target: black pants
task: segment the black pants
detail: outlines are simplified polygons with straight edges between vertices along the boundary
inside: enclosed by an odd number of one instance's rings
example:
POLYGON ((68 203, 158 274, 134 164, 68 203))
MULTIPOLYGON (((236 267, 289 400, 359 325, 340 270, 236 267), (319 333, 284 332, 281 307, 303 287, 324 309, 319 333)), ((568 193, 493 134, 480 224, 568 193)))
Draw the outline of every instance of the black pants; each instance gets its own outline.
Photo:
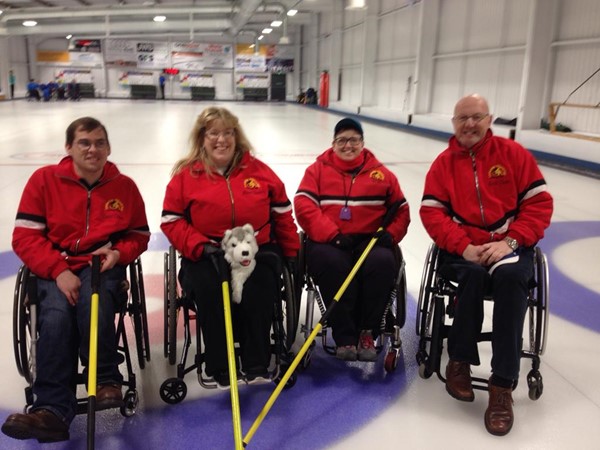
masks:
MULTIPOLYGON (((378 335, 383 314, 388 301, 397 269, 394 255, 391 249, 375 245, 370 252, 360 269, 348 287, 329 317, 328 322, 332 329, 333 338, 338 346, 353 345, 357 344, 359 332, 363 330, 373 330, 374 336, 378 335)), ((360 256, 366 244, 360 245, 353 250, 341 250, 327 243, 318 243, 308 240, 306 248, 308 270, 319 287, 323 299, 329 307, 335 295, 346 279, 356 261, 360 256)))
POLYGON ((502 378, 514 380, 518 379, 524 320, 527 309, 527 299, 530 282, 533 276, 533 248, 522 248, 519 261, 497 267, 491 277, 486 268, 455 255, 443 254, 443 260, 451 269, 452 278, 458 282, 457 299, 454 319, 448 338, 448 348, 449 356, 452 360, 467 362, 473 365, 480 365, 477 343, 481 331, 484 315, 483 299, 486 294, 490 294, 494 300, 492 326, 492 349, 493 355, 491 365, 492 373, 502 378))
MULTIPOLYGON (((261 256, 267 250, 261 247, 254 270, 244 285, 241 304, 231 303, 233 328, 235 339, 240 345, 242 369, 246 371, 255 368, 268 368, 270 361, 270 332, 273 315, 274 302, 279 300, 279 277, 269 259, 261 256)), ((197 319, 202 331, 205 359, 205 374, 209 376, 228 370, 228 365, 223 301, 221 284, 215 267, 211 260, 203 258, 196 262, 183 260, 180 275, 182 287, 195 303, 197 310, 197 319)))

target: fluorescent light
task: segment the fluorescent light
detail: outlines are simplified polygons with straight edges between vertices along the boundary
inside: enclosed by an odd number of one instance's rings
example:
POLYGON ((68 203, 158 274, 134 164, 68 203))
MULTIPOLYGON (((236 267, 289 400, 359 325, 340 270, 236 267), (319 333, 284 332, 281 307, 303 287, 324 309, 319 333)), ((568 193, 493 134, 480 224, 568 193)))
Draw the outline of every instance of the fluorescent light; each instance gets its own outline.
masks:
POLYGON ((263 34, 269 34, 273 31, 272 28, 264 28, 262 31, 263 34))
POLYGON ((255 44, 251 44, 250 46, 249 44, 249 48, 251 48, 251 49, 255 47, 255 44))
POLYGON ((257 39, 258 40, 262 40, 264 37, 264 35, 260 35, 257 39))
POLYGON ((22 25, 28 27, 32 27, 37 25, 37 22, 33 20, 27 20, 23 22, 22 25))
POLYGON ((279 20, 276 20, 272 21, 270 25, 273 27, 279 27, 281 26, 283 22, 279 20))
POLYGON ((154 23, 155 22, 164 22, 166 20, 166 16, 160 15, 158 15, 153 18, 154 23))
POLYGON ((72 38, 72 34, 70 34, 66 36, 66 39, 70 39, 69 40, 72 38))
POLYGON ((346 0, 346 4, 345 9, 364 9, 366 8, 366 4, 365 0, 346 0))
POLYGON ((298 10, 294 9, 289 9, 291 10, 287 11, 287 15, 291 17, 291 16, 295 16, 297 14, 298 10))

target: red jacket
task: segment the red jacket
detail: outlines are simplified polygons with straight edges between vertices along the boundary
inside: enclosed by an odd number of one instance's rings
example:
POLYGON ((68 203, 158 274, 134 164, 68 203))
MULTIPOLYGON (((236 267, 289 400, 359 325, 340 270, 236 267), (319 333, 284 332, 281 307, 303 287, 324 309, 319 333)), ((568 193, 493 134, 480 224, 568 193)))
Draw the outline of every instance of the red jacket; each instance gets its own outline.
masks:
POLYGON ((542 175, 533 156, 519 144, 511 140, 494 136, 490 129, 485 138, 470 151, 460 146, 455 136, 450 139, 448 148, 437 157, 427 174, 420 212, 421 219, 427 231, 437 245, 448 252, 461 255, 469 244, 480 245, 487 242, 500 240, 509 235, 524 246, 534 246, 544 235, 544 231, 549 225, 553 209, 553 201, 542 175))
POLYGON ((397 203, 399 207, 395 216, 386 229, 393 237, 397 244, 406 234, 410 219, 409 207, 395 175, 389 170, 367 149, 363 149, 364 159, 362 167, 356 175, 352 174, 341 160, 335 154, 331 147, 318 157, 315 163, 307 168, 294 199, 294 207, 298 223, 312 240, 323 243, 331 241, 338 233, 349 234, 373 234, 382 224, 383 218, 390 207, 397 203), (340 219, 340 211, 345 207, 350 208, 351 220, 340 219))
POLYGON ((46 166, 35 171, 24 189, 17 213, 12 243, 14 251, 36 276, 53 280, 66 269, 76 271, 88 265, 91 259, 90 253, 101 247, 109 246, 120 251, 119 264, 128 265, 146 250, 150 234, 146 218, 144 202, 133 180, 121 173, 113 163, 107 161, 101 179, 94 186, 89 187, 79 179, 74 170, 72 159, 68 156, 62 159, 58 165, 46 166))
POLYGON ((257 233, 256 238, 259 246, 273 241, 280 245, 285 256, 296 256, 299 248, 299 241, 296 227, 293 220, 291 203, 286 194, 284 184, 268 166, 246 152, 239 165, 226 177, 216 172, 209 177, 202 163, 194 163, 191 171, 188 165, 172 177, 167 187, 163 207, 161 228, 171 243, 185 258, 196 260, 200 258, 204 244, 211 242, 219 242, 227 229, 250 223, 257 233))

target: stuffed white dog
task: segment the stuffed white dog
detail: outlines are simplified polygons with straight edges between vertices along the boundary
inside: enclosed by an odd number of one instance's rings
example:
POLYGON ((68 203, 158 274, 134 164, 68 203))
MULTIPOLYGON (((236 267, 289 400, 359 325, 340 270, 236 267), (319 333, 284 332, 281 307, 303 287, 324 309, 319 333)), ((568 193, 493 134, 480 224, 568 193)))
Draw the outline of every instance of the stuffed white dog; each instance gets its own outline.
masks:
POLYGON ((244 226, 231 229, 226 231, 221 242, 221 246, 224 252, 226 261, 231 265, 232 300, 236 303, 240 303, 242 299, 242 292, 244 284, 256 266, 255 256, 258 250, 258 246, 255 238, 253 226, 249 224, 245 224, 244 226))

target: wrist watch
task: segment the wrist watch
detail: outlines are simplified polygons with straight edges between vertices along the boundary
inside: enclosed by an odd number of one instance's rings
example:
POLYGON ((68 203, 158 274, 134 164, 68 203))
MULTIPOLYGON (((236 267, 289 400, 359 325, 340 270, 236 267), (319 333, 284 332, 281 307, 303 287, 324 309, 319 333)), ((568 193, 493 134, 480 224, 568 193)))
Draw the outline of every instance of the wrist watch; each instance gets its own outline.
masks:
POLYGON ((515 251, 518 249, 519 245, 518 241, 515 239, 508 236, 507 236, 502 240, 508 244, 508 246, 513 250, 511 251, 515 251))

